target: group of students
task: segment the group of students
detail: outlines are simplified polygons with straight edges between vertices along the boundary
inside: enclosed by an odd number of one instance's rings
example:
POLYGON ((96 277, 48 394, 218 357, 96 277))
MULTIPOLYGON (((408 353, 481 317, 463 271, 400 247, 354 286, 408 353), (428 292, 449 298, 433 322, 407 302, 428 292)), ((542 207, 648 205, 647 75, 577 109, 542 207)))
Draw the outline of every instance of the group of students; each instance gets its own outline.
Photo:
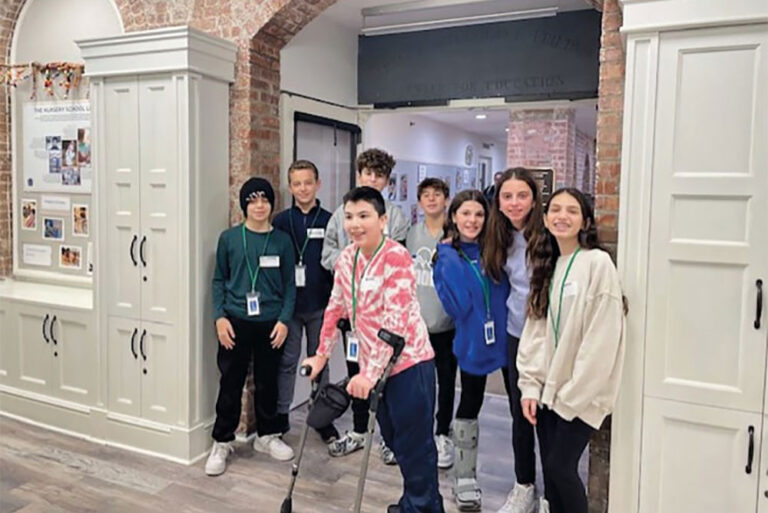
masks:
POLYGON ((483 495, 477 480, 478 421, 488 374, 502 369, 511 415, 516 481, 499 513, 567 512, 586 513, 586 492, 578 474, 578 461, 590 438, 614 407, 622 368, 625 304, 614 263, 599 243, 593 211, 585 195, 574 188, 556 190, 544 206, 535 180, 525 168, 507 169, 497 181, 490 203, 480 190, 464 190, 449 201, 449 189, 443 181, 429 177, 419 184, 417 194, 425 220, 411 227, 400 209, 382 196, 395 162, 386 152, 372 148, 357 158, 357 187, 346 194, 334 215, 322 208, 316 197, 320 184, 317 168, 309 161, 297 161, 287 170, 294 205, 273 217, 274 191, 266 180, 251 177, 239 191, 245 222, 220 234, 213 285, 214 314, 219 344, 217 360, 221 375, 212 448, 204 470, 211 476, 224 473, 239 419, 242 389, 249 364, 253 362, 257 432, 252 447, 279 460, 291 460, 294 452, 281 438, 289 429, 288 415, 304 332, 311 378, 328 381, 327 361, 338 339, 337 320, 349 318, 352 329, 345 349, 349 379, 347 390, 353 398, 353 430, 341 435, 332 424, 318 430, 332 456, 343 456, 363 447, 368 418, 367 400, 393 350, 376 336, 382 327, 405 338, 405 347, 388 380, 376 415, 382 439, 380 454, 386 464, 398 464, 405 484, 402 496, 387 512, 444 512, 439 490, 438 469, 454 466, 453 497, 461 511, 481 511, 483 495), (534 434, 538 435, 545 488, 541 502, 536 500, 534 434), (462 385, 459 404, 454 417, 454 395, 457 367, 462 385))

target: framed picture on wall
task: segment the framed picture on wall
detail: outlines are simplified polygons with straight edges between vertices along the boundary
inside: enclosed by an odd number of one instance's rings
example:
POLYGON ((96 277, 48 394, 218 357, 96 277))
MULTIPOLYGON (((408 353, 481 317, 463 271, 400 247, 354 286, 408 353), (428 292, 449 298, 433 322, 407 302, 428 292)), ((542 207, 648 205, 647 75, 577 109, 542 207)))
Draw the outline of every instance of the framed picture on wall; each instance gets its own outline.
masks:
POLYGON ((64 218, 48 217, 43 217, 43 231, 42 236, 44 240, 64 241, 64 218))
POLYGON ((62 245, 61 244, 59 254, 59 267, 79 270, 82 266, 82 248, 78 246, 62 245))
POLYGON ((72 209, 73 235, 80 237, 89 237, 89 210, 88 205, 80 204, 74 204, 72 209))
POLYGON ((26 230, 33 231, 37 229, 37 201, 33 199, 21 199, 21 210, 22 214, 21 225, 22 230, 26 230))

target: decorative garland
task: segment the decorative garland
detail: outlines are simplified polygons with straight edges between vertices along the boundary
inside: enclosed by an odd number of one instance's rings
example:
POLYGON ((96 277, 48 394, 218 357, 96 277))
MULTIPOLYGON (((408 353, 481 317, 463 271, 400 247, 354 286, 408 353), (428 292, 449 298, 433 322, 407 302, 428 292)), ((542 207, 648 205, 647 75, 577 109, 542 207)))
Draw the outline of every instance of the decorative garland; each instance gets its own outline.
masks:
POLYGON ((56 62, 44 64, 34 62, 29 64, 11 65, 0 64, 0 84, 16 87, 23 81, 32 79, 32 91, 29 99, 36 99, 38 74, 42 76, 44 89, 49 97, 54 97, 56 84, 64 90, 64 98, 68 97, 71 89, 78 87, 84 71, 84 65, 80 63, 56 62))

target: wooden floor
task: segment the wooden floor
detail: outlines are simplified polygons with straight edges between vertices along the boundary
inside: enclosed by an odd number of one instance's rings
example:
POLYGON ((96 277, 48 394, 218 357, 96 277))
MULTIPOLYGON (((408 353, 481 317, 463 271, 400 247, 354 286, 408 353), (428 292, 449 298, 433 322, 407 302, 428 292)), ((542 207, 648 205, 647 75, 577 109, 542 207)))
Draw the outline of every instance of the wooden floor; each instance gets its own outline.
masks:
MULTIPOLYGON (((100 445, 0 417, 0 513, 23 512, 89 512, 172 513, 235 512, 278 513, 290 479, 290 463, 278 463, 240 443, 226 473, 213 479, 203 473, 203 461, 189 467, 115 448, 100 445)), ((310 433, 293 499, 293 512, 298 513, 338 513, 351 511, 363 451, 344 458, 330 458, 318 435, 310 433)), ((479 463, 479 478, 483 491, 484 511, 494 511, 501 506, 514 479, 513 457, 510 443, 511 421, 504 396, 487 395, 480 420, 481 428, 479 463)), ((383 513, 387 505, 397 501, 401 491, 401 482, 397 468, 383 465, 375 451, 371 455, 363 511, 383 513)), ((292 414, 293 430, 285 437, 290 446, 297 447, 305 409, 301 408, 292 414)), ((440 471, 441 488, 447 512, 456 512, 450 490, 450 471, 440 471)), ((338 425, 343 429, 351 426, 351 415, 348 411, 338 425)))

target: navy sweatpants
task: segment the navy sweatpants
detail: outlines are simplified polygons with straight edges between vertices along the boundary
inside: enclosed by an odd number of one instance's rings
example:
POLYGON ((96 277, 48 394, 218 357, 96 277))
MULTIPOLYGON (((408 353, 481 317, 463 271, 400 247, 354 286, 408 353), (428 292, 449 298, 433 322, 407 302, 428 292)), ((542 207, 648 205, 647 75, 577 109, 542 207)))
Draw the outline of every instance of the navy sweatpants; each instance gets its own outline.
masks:
POLYGON ((437 461, 437 452, 433 436, 433 419, 435 404, 435 367, 433 359, 417 364, 394 376, 390 377, 384 389, 383 398, 378 407, 377 418, 382 436, 395 455, 403 478, 404 490, 399 502, 402 513, 444 513, 442 497, 439 492, 437 461))

